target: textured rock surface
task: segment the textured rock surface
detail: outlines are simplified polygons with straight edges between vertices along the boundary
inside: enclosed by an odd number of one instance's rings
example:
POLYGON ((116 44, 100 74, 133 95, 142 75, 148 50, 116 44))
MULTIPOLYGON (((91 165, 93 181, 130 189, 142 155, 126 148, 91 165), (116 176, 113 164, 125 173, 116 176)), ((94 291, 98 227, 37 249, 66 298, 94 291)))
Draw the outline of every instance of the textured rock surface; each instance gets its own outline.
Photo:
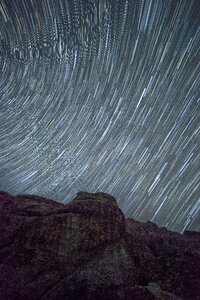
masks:
POLYGON ((0 300, 17 299, 23 300, 36 299, 50 300, 67 299, 113 300, 121 299, 128 300, 134 299, 138 300, 153 299, 200 299, 200 233, 192 232, 186 232, 182 235, 157 226, 152 222, 143 223, 130 219, 126 220, 115 199, 110 195, 103 193, 94 194, 83 192, 78 193, 76 198, 67 205, 37 196, 27 195, 13 196, 0 191, 0 300))

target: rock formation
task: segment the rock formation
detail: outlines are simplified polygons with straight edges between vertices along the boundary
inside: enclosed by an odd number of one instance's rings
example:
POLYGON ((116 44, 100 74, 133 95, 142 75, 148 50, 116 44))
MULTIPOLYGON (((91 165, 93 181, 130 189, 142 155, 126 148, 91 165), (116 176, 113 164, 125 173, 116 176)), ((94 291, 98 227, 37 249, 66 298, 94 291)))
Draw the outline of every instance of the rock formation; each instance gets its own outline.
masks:
POLYGON ((70 203, 65 205, 42 197, 30 195, 23 195, 13 196, 5 192, 0 192, 0 300, 60 300, 64 299, 69 300, 107 300, 184 299, 191 300, 200 299, 200 233, 187 231, 183 234, 169 231, 165 228, 160 228, 152 222, 144 223, 125 218, 114 197, 104 193, 93 193, 79 192, 74 200, 70 203))

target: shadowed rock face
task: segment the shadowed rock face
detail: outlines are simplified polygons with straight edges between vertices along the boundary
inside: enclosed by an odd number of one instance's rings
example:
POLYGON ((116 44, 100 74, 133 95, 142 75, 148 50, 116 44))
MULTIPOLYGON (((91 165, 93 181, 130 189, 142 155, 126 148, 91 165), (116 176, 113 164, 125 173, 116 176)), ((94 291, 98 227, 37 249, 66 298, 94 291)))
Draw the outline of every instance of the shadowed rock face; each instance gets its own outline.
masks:
POLYGON ((34 299, 53 300, 64 299, 113 300, 122 299, 126 300, 165 299, 200 299, 200 233, 187 231, 183 235, 169 231, 165 228, 160 228, 152 222, 144 223, 125 218, 122 212, 118 207, 115 198, 105 193, 93 193, 79 192, 74 200, 70 203, 65 205, 42 197, 30 195, 23 195, 13 196, 4 192, 0 192, 0 300, 17 299, 24 300, 34 299))

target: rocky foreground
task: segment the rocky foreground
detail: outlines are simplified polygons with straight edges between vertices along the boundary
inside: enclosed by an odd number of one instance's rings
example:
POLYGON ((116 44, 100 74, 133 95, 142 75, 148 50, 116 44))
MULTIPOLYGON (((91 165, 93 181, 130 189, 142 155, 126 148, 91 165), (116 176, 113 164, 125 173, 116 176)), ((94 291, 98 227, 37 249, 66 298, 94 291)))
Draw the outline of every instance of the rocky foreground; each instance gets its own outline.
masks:
POLYGON ((13 196, 4 192, 0 192, 0 300, 16 299, 25 300, 33 299, 52 300, 79 300, 111 300, 182 299, 192 300, 200 299, 200 233, 194 232, 186 232, 182 235, 178 233, 169 231, 165 228, 160 228, 152 222, 144 223, 125 218, 114 197, 104 193, 93 193, 79 192, 74 200, 66 205, 47 199, 38 196, 28 195, 13 196))

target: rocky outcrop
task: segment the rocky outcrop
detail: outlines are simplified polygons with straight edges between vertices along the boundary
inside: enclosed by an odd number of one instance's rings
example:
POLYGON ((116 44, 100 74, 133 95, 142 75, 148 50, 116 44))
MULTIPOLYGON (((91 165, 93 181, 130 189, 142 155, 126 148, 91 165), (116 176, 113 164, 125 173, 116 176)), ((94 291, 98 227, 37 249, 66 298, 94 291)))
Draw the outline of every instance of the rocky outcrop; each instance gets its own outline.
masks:
POLYGON ((14 299, 25 300, 31 299, 54 300, 62 299, 113 300, 122 299, 126 300, 165 299, 200 299, 200 233, 187 231, 182 235, 178 233, 169 231, 165 228, 160 228, 152 222, 144 223, 125 218, 114 197, 104 193, 93 193, 79 192, 74 200, 70 203, 65 205, 46 198, 30 195, 23 195, 13 196, 4 192, 0 192, 0 300, 14 299))

